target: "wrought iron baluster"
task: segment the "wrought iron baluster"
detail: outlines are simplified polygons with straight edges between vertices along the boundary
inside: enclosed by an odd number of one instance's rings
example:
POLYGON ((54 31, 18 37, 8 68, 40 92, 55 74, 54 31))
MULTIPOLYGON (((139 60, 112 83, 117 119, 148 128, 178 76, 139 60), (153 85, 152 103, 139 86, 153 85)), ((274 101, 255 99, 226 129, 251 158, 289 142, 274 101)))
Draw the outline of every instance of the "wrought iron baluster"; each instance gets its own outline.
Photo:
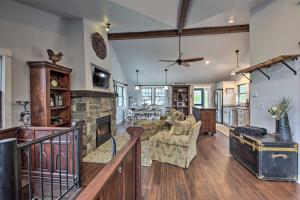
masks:
POLYGON ((51 199, 53 199, 53 150, 52 141, 52 137, 50 140, 50 170, 51 184, 51 199))
POLYGON ((75 165, 74 167, 75 163, 75 156, 74 149, 75 151, 74 144, 74 129, 72 132, 72 172, 73 180, 73 184, 75 184, 75 165))
POLYGON ((42 200, 44 199, 44 195, 43 180, 43 170, 42 166, 43 154, 43 142, 40 142, 40 174, 41 190, 42 200))
POLYGON ((67 186, 67 191, 68 189, 68 174, 69 172, 68 167, 69 169, 68 160, 68 153, 69 155, 68 148, 68 133, 66 133, 66 144, 65 142, 66 148, 66 178, 67 184, 66 182, 67 186))
POLYGON ((59 155, 58 153, 59 157, 59 191, 60 197, 62 195, 61 186, 61 138, 59 135, 59 142, 58 147, 59 155))
POLYGON ((29 199, 32 199, 32 191, 31 193, 32 189, 31 180, 31 176, 32 160, 32 156, 31 147, 30 145, 27 149, 28 153, 28 185, 29 195, 29 199))

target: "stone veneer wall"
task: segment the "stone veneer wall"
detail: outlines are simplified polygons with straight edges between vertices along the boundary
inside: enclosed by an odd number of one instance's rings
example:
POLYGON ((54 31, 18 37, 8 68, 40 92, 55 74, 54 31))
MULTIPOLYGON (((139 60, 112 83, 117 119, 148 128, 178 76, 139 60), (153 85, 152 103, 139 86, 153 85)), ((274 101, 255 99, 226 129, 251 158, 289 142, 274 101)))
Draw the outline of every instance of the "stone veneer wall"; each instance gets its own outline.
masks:
POLYGON ((114 97, 85 97, 87 96, 81 97, 77 96, 72 98, 72 121, 76 121, 83 120, 85 121, 85 125, 83 129, 82 146, 82 156, 86 155, 96 148, 96 119, 99 118, 110 115, 111 117, 111 125, 112 135, 116 135, 116 101, 114 97))

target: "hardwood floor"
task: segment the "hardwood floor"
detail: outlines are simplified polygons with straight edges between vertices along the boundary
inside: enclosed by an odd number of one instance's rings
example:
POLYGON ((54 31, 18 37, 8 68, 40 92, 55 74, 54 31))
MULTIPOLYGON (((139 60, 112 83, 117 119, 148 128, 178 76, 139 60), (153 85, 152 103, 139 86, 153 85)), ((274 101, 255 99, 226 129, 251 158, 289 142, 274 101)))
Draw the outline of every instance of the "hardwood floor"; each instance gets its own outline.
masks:
POLYGON ((216 200, 220 199, 229 200, 263 200, 267 199, 278 200, 285 200, 300 199, 300 185, 295 183, 266 181, 260 181, 254 176, 238 162, 229 155, 229 151, 228 138, 218 132, 215 136, 200 135, 197 142, 198 155, 194 159, 188 169, 182 169, 175 166, 154 161, 151 167, 142 167, 142 195, 144 200, 216 200))

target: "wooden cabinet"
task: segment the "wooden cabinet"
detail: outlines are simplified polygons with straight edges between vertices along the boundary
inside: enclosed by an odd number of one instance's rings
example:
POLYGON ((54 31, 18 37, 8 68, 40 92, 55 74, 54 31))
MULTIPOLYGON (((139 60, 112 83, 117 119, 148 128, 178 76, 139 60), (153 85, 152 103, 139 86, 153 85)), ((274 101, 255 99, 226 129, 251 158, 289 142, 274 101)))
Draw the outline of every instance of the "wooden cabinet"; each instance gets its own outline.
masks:
POLYGON ((250 125, 250 113, 249 109, 242 109, 238 108, 237 110, 238 116, 238 127, 250 125))
POLYGON ((32 126, 43 126, 47 127, 66 126, 71 126, 71 109, 70 86, 70 75, 72 70, 68 68, 51 63, 47 62, 40 61, 35 61, 33 62, 28 62, 30 69, 30 90, 31 120, 32 126))
POLYGON ((177 86, 172 86, 172 107, 181 112, 185 114, 186 116, 190 114, 190 86, 188 85, 175 85, 177 86))
POLYGON ((193 107, 193 114, 197 121, 201 120, 202 121, 201 130, 200 128, 200 133, 211 133, 215 134, 216 132, 216 109, 212 108, 201 108, 193 107))

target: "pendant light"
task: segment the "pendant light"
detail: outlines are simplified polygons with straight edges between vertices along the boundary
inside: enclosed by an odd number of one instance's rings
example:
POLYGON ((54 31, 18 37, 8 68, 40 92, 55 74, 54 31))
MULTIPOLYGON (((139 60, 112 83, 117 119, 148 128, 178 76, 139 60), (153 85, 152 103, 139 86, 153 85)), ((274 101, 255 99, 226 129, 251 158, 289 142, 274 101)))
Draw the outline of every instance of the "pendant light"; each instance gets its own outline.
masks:
POLYGON ((167 71, 169 70, 165 69, 164 72, 165 70, 165 84, 164 89, 167 90, 168 90, 167 79, 167 71))
POLYGON ((237 66, 231 73, 232 76, 237 75, 238 70, 239 71, 238 67, 239 69, 239 50, 237 50, 235 51, 237 58, 237 66))
POLYGON ((138 76, 139 70, 136 70, 136 74, 137 78, 136 80, 137 80, 135 87, 135 90, 138 90, 136 91, 140 90, 140 87, 138 83, 138 76))

